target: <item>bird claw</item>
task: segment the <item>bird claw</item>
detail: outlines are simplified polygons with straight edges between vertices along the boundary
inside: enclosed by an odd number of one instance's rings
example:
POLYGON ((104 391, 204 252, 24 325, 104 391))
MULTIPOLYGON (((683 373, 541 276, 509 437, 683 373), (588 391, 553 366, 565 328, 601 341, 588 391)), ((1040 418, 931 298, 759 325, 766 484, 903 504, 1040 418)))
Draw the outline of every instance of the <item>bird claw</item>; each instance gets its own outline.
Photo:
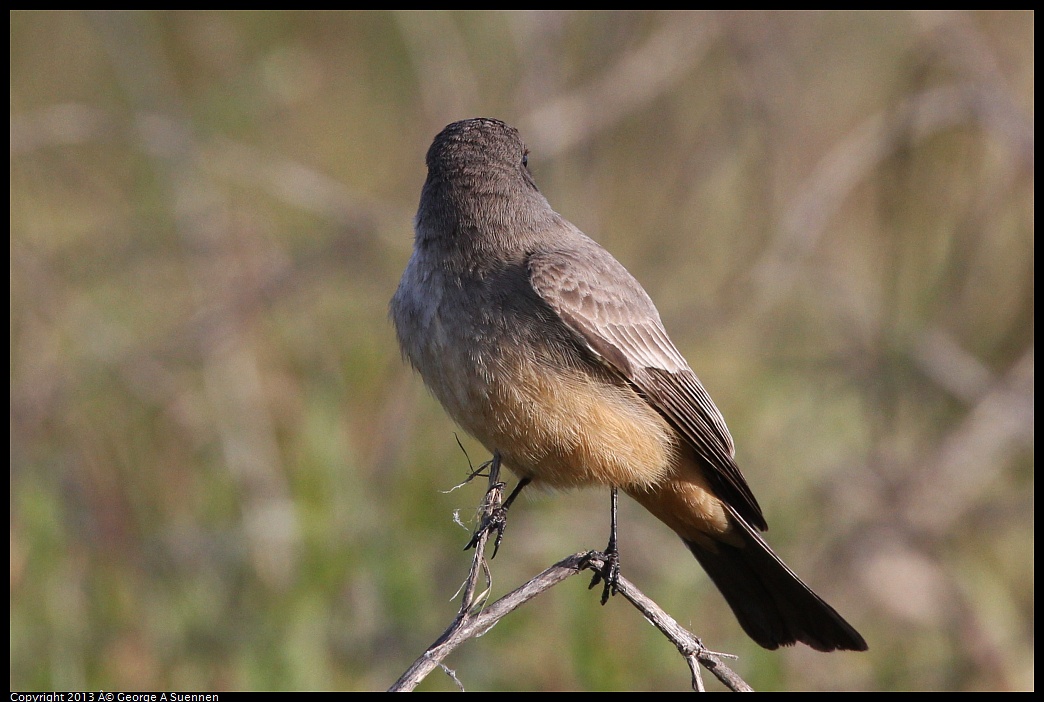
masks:
POLYGON ((620 563, 618 549, 609 549, 604 553, 591 554, 603 557, 603 564, 600 569, 596 569, 588 589, 592 589, 600 582, 604 583, 603 590, 600 601, 603 606, 607 603, 609 597, 617 594, 620 574, 620 563))
POLYGON ((492 559, 496 556, 503 537, 507 522, 507 506, 498 506, 492 510, 479 527, 474 533, 471 539, 465 547, 465 551, 469 550, 476 547, 483 536, 489 535, 496 531, 496 537, 494 541, 492 559))

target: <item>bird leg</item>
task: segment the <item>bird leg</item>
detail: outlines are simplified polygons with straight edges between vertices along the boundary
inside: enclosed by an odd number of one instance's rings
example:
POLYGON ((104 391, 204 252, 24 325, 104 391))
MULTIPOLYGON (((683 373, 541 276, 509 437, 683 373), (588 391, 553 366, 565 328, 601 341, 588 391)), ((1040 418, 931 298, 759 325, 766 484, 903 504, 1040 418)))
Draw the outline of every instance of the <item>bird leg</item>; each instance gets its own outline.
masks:
MULTIPOLYGON (((496 531, 497 534, 491 559, 496 557, 506 527, 507 519, 507 511, 524 487, 531 482, 530 478, 521 478, 516 486, 503 503, 493 508, 473 535, 464 551, 476 547, 482 535, 496 531)), ((490 467, 491 474, 498 473, 501 459, 499 452, 495 452, 490 467)), ((494 477, 490 490, 503 487, 503 483, 498 483, 494 477)))
POLYGON ((605 582, 601 599, 601 604, 605 606, 610 596, 617 594, 618 580, 620 573, 620 564, 617 537, 618 489, 614 485, 611 489, 611 526, 608 544, 604 554, 605 558, 603 567, 600 571, 596 571, 589 586, 589 589, 595 587, 600 581, 605 582))

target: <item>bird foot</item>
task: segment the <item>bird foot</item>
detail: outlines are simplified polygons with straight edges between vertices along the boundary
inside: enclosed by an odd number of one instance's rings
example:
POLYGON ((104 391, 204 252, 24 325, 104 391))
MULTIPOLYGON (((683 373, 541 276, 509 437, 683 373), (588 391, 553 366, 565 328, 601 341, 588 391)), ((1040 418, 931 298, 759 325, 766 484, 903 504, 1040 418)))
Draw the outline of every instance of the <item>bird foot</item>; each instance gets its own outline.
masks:
POLYGON ((596 570, 588 589, 592 589, 600 582, 604 583, 603 590, 600 601, 602 605, 606 604, 610 596, 617 594, 618 590, 618 582, 620 574, 620 562, 618 550, 611 546, 602 553, 592 553, 593 556, 600 556, 603 561, 602 567, 596 570))
MULTIPOLYGON (((483 536, 490 535, 496 531, 496 536, 494 543, 492 558, 496 556, 506 528, 508 505, 496 506, 482 522, 464 549, 466 551, 476 547, 483 536)), ((503 484, 498 484, 501 489, 503 484)))

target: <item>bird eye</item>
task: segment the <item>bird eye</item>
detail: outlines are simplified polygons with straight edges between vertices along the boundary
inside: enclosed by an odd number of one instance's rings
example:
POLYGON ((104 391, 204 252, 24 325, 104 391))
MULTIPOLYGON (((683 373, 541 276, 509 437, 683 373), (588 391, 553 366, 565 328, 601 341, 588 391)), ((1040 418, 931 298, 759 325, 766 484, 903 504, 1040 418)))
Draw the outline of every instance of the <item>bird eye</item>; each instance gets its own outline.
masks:
POLYGON ((523 153, 522 161, 522 165, 527 168, 528 168, 528 151, 527 151, 523 153))

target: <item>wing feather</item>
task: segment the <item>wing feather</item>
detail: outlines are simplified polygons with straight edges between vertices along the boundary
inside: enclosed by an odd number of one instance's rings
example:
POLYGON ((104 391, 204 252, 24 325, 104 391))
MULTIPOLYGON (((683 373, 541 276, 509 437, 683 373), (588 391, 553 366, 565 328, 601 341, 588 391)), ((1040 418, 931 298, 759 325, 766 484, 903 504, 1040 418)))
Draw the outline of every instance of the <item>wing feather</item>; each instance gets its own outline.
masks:
POLYGON ((574 236, 569 237, 570 249, 537 251, 528 258, 530 282, 534 290, 603 363, 613 368, 631 384, 639 394, 664 416, 689 443, 708 469, 708 475, 719 497, 727 502, 751 525, 763 530, 767 527, 761 509, 734 460, 734 443, 722 416, 698 378, 669 338, 653 303, 640 285, 615 258, 593 241, 576 231, 582 237, 579 246, 574 236))

